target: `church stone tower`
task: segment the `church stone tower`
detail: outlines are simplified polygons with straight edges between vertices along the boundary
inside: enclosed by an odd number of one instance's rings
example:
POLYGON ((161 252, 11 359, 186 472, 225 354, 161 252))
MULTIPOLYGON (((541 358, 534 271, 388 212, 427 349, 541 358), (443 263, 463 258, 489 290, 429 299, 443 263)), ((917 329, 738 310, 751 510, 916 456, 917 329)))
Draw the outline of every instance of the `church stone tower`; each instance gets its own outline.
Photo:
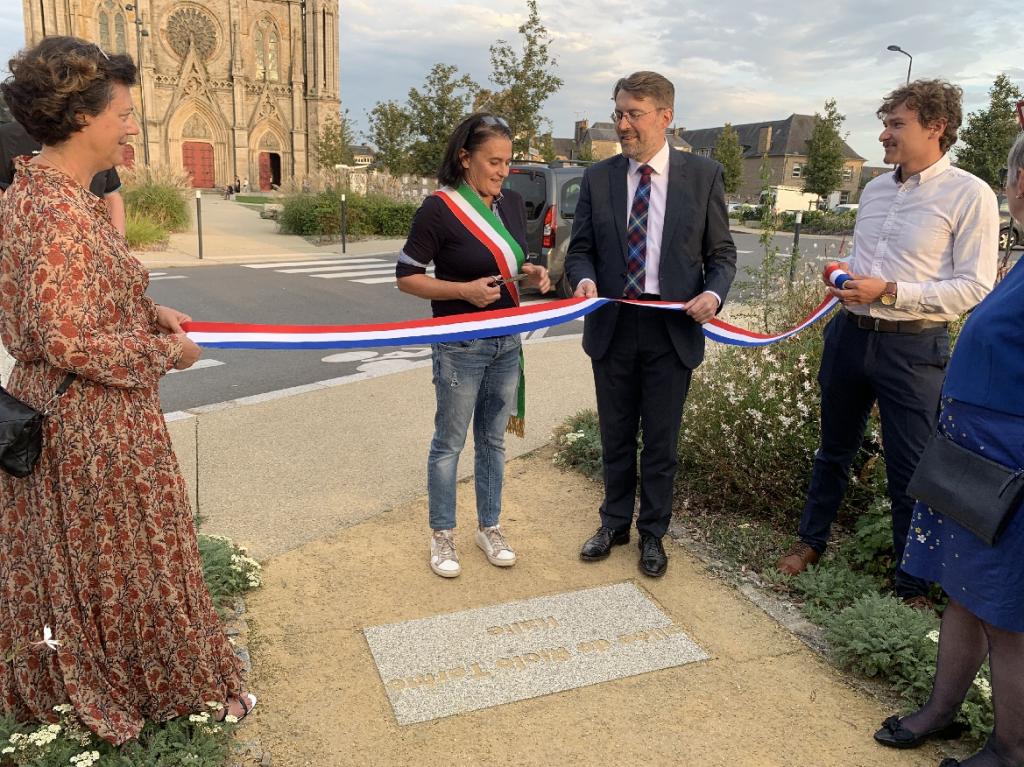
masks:
POLYGON ((236 177, 249 179, 251 187, 264 189, 317 169, 312 150, 324 119, 339 112, 338 0, 23 0, 27 46, 47 35, 73 35, 96 42, 107 52, 129 53, 140 67, 140 84, 134 90, 136 109, 146 128, 135 141, 135 159, 190 171, 196 188, 224 187, 236 177))

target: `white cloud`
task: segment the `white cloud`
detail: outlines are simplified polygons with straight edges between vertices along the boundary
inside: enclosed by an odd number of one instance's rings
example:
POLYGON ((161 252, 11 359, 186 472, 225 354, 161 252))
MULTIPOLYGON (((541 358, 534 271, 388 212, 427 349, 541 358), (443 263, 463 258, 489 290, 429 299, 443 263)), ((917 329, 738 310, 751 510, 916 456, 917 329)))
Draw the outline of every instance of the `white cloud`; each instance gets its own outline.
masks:
MULTIPOLYGON (((905 79, 907 58, 885 48, 897 43, 913 54, 913 75, 948 78, 965 89, 965 113, 984 106, 992 79, 1002 71, 1024 86, 1020 54, 1011 34, 1017 4, 1008 0, 990 0, 984 4, 955 0, 938 5, 931 0, 863 0, 813 4, 803 0, 720 0, 699 3, 676 0, 641 0, 627 5, 618 0, 540 0, 540 15, 553 37, 552 50, 565 85, 545 106, 556 135, 571 136, 574 119, 605 120, 611 108, 610 95, 615 79, 637 69, 657 69, 673 80, 677 89, 677 124, 693 128, 783 118, 791 114, 820 112, 826 99, 836 97, 852 146, 874 164, 880 162, 875 111, 882 96, 905 79)), ((490 44, 501 38, 518 45, 517 27, 525 20, 526 0, 493 0, 485 5, 456 0, 341 0, 342 99, 357 122, 378 100, 404 100, 410 87, 419 87, 431 66, 438 61, 453 64, 483 85, 487 84, 490 44)), ((8 0, 0 10, 0 66, 22 45, 21 7, 8 0)))

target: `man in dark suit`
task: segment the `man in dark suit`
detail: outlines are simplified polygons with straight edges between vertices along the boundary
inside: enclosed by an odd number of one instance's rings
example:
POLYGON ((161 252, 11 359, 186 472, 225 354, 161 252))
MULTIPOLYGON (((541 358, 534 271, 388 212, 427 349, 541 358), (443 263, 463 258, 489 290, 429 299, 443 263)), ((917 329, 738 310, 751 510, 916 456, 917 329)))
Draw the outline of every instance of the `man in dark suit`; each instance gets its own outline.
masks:
POLYGON ((605 497, 600 510, 601 526, 580 550, 582 560, 605 559, 614 545, 628 543, 636 498, 638 433, 642 431, 643 448, 640 460, 640 507, 637 527, 640 537, 640 567, 646 575, 661 576, 668 564, 662 541, 670 523, 679 427, 692 370, 703 361, 704 339, 700 326, 718 313, 736 273, 736 252, 729 230, 722 167, 715 161, 669 149, 664 133, 673 120, 674 86, 655 72, 637 72, 615 84, 613 119, 623 153, 589 167, 584 175, 565 266, 576 296, 683 302, 685 311, 664 310, 626 304, 609 304, 586 317, 582 348, 592 358, 603 452, 605 497))

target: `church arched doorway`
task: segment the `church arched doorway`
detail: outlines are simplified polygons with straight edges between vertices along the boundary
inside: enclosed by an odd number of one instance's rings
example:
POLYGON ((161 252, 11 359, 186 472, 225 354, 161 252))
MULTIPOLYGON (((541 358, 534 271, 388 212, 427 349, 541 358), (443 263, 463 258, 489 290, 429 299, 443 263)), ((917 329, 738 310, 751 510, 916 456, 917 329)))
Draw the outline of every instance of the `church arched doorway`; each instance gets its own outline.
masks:
POLYGON ((276 152, 260 151, 258 158, 259 180, 259 187, 261 191, 269 191, 275 187, 279 187, 281 183, 281 155, 276 152))
POLYGON ((182 146, 182 163, 185 170, 191 174, 193 187, 206 189, 215 188, 214 157, 214 147, 210 143, 194 141, 183 141, 182 146))

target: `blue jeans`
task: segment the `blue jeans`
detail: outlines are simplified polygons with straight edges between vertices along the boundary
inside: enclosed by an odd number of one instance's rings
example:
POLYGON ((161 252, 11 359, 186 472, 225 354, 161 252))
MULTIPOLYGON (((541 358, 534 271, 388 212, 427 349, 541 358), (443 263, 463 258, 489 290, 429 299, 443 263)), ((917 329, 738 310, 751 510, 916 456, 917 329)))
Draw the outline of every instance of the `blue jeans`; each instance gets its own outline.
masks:
POLYGON ((428 457, 429 526, 434 530, 452 529, 456 524, 456 492, 458 460, 465 443, 470 419, 474 425, 475 483, 478 523, 483 526, 497 525, 500 513, 505 456, 504 442, 507 420, 516 408, 521 341, 518 334, 492 338, 432 344, 433 376, 437 402, 434 433, 428 457))

